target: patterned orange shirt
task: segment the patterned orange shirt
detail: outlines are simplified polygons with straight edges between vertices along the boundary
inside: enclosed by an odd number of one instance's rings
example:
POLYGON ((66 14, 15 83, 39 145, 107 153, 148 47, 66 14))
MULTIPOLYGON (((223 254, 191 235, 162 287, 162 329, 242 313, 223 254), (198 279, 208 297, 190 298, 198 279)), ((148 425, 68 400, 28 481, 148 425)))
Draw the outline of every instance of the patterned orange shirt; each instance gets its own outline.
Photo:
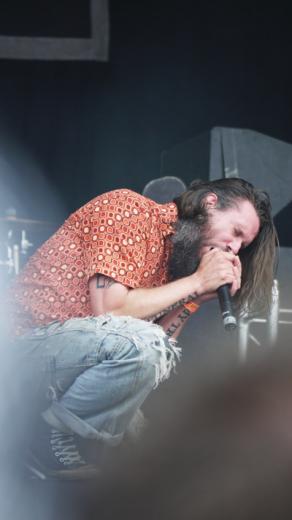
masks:
POLYGON ((13 300, 14 330, 18 335, 30 328, 47 324, 55 320, 62 322, 72 317, 84 317, 92 315, 89 296, 88 280, 97 273, 106 275, 131 288, 161 286, 167 282, 167 267, 171 244, 166 238, 173 233, 172 224, 177 220, 177 208, 174 203, 158 204, 128 189, 119 189, 96 197, 71 215, 50 239, 46 241, 30 259, 14 283, 12 289, 13 300))

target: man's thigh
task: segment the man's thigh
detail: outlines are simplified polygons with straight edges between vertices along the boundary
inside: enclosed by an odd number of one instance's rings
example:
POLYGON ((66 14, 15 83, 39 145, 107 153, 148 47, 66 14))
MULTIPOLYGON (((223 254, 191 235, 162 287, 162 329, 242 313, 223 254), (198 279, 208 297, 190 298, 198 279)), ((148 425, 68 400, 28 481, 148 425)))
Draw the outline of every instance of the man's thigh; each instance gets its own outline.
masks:
POLYGON ((47 326, 38 328, 23 336, 18 340, 15 346, 15 362, 21 382, 25 381, 27 385, 40 400, 44 399, 60 398, 68 389, 80 374, 91 367, 104 362, 110 365, 112 359, 117 363, 125 354, 125 343, 131 344, 132 354, 136 359, 145 357, 147 350, 153 353, 165 353, 164 333, 161 328, 148 322, 129 317, 118 317, 107 315, 96 317, 71 319, 62 324, 55 322, 47 326))
POLYGON ((91 367, 108 360, 117 359, 124 354, 121 346, 127 338, 137 352, 150 340, 146 337, 152 333, 147 330, 152 326, 141 320, 123 317, 115 317, 108 315, 96 317, 70 319, 62 324, 57 322, 33 330, 18 339, 13 346, 13 362, 17 376, 22 382, 26 382, 27 387, 31 387, 34 393, 39 393, 40 397, 52 391, 56 393, 57 398, 64 394, 78 376, 91 367), (142 335, 140 329, 144 330, 142 335))

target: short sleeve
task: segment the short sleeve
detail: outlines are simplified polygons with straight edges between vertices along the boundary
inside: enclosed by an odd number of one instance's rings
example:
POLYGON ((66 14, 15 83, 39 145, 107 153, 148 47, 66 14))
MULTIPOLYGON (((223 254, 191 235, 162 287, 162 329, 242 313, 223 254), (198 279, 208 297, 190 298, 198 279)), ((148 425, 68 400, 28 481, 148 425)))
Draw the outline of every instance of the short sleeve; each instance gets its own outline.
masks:
POLYGON ((147 252, 151 238, 152 221, 150 212, 145 199, 129 190, 117 190, 101 196, 91 203, 90 211, 84 214, 80 227, 84 244, 84 258, 85 272, 88 279, 98 273, 108 276, 123 284, 132 288, 147 286, 147 280, 144 275, 147 270, 147 252))

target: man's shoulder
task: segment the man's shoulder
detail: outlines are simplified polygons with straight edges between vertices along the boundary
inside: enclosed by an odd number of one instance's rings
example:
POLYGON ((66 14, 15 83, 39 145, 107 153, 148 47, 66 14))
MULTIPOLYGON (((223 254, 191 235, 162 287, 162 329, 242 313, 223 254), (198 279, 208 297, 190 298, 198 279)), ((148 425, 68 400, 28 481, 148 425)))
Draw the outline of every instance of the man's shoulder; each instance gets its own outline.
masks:
POLYGON ((107 201, 112 202, 110 201, 115 201, 119 200, 123 201, 128 202, 138 201, 139 203, 147 205, 156 204, 155 202, 139 193, 131 189, 127 188, 120 188, 101 194, 94 198, 91 202, 100 201, 104 203, 107 201))
POLYGON ((127 188, 120 188, 98 195, 77 210, 73 215, 79 214, 79 216, 99 210, 100 207, 105 211, 119 207, 130 210, 134 209, 136 207, 140 211, 144 209, 145 211, 150 210, 158 204, 139 193, 127 188))

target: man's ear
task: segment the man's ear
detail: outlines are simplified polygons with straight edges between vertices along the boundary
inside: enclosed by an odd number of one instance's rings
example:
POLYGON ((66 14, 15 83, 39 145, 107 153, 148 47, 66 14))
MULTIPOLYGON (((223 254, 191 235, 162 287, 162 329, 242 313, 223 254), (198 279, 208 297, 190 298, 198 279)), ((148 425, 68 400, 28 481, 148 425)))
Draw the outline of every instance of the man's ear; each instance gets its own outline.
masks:
POLYGON ((212 209, 216 208, 217 204, 218 198, 216 194, 212 192, 205 196, 204 201, 205 207, 208 209, 212 209))

